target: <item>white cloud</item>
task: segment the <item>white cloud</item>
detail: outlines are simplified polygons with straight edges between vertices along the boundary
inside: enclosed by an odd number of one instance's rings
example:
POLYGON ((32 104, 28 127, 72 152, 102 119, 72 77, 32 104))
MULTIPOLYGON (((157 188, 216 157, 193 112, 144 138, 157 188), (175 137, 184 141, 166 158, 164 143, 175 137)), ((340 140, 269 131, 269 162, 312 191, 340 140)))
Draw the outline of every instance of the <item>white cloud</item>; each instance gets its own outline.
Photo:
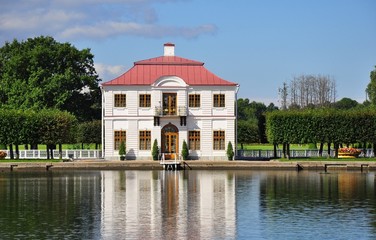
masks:
POLYGON ((142 24, 131 22, 116 22, 110 21, 108 22, 101 22, 91 26, 83 25, 65 29, 60 35, 61 37, 70 39, 73 38, 104 38, 112 36, 121 35, 131 35, 147 37, 153 37, 155 38, 167 36, 181 36, 187 38, 193 38, 197 37, 202 34, 209 33, 213 33, 216 31, 216 27, 212 25, 205 25, 192 28, 185 27, 183 28, 171 26, 163 26, 151 24, 142 24))
POLYGON ((203 34, 211 34, 216 32, 216 26, 209 24, 205 24, 190 27, 186 26, 180 27, 171 25, 169 26, 158 24, 158 14, 153 6, 156 3, 180 1, 178 0, 73 0, 15 0, 5 3, 0 3, 0 41, 11 40, 14 38, 25 38, 40 35, 47 35, 56 36, 68 40, 73 40, 78 38, 91 39, 101 39, 114 36, 125 35, 129 35, 156 38, 168 36, 188 38, 193 38, 198 37, 203 34))
POLYGON ((99 76, 103 81, 107 81, 117 77, 124 73, 127 70, 125 66, 119 65, 109 65, 101 63, 95 63, 95 68, 99 76))

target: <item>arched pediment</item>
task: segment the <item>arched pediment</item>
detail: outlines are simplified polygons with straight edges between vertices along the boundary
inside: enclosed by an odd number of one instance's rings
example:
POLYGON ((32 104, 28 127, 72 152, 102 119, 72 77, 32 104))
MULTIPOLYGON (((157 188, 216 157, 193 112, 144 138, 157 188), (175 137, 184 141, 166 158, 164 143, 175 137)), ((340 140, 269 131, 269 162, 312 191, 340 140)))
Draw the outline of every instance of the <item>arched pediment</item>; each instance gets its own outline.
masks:
POLYGON ((188 86, 184 80, 176 76, 163 76, 156 80, 152 85, 155 87, 184 87, 188 86))

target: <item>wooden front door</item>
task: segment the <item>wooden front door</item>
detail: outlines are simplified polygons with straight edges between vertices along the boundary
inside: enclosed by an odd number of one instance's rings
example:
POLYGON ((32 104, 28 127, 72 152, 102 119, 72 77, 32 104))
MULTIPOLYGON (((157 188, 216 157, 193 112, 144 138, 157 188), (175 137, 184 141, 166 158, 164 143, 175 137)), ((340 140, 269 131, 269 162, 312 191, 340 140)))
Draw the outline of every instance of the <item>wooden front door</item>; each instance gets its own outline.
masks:
POLYGON ((175 93, 164 93, 163 96, 163 115, 176 115, 177 113, 177 94, 175 93))
POLYGON ((179 156, 175 155, 178 154, 179 150, 178 149, 178 141, 179 135, 177 127, 171 124, 167 124, 162 130, 162 152, 164 155, 166 160, 173 159, 177 158, 179 156))

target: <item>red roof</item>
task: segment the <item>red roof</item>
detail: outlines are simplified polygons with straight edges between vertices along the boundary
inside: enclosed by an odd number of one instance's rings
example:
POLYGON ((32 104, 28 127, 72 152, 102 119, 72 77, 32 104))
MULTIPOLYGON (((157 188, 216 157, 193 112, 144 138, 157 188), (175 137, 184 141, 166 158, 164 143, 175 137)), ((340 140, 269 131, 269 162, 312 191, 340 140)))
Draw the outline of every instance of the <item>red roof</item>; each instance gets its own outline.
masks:
POLYGON ((133 67, 120 76, 110 81, 103 83, 102 86, 123 85, 150 85, 163 76, 176 76, 184 80, 189 85, 210 85, 231 86, 235 86, 238 84, 227 81, 217 76, 209 71, 204 67, 204 63, 175 56, 161 56, 136 62, 135 62, 133 67))

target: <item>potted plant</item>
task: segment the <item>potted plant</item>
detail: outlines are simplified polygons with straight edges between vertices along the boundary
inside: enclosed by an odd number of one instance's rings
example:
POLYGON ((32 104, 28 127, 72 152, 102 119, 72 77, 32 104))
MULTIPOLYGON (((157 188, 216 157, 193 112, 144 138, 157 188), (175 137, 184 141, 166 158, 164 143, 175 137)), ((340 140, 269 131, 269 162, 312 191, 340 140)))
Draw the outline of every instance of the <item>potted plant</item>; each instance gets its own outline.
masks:
POLYGON ((120 142, 119 150, 120 160, 123 160, 121 161, 125 160, 126 150, 125 142, 123 141, 120 142))
POLYGON ((228 143, 227 150, 227 152, 226 152, 228 159, 229 160, 233 160, 234 154, 233 147, 231 141, 228 143))
POLYGON ((187 160, 189 153, 187 144, 185 140, 183 142, 182 148, 182 152, 181 152, 183 160, 187 160))
POLYGON ((158 160, 159 153, 158 142, 157 144, 157 139, 155 139, 153 144, 152 151, 152 156, 153 160, 158 160))

